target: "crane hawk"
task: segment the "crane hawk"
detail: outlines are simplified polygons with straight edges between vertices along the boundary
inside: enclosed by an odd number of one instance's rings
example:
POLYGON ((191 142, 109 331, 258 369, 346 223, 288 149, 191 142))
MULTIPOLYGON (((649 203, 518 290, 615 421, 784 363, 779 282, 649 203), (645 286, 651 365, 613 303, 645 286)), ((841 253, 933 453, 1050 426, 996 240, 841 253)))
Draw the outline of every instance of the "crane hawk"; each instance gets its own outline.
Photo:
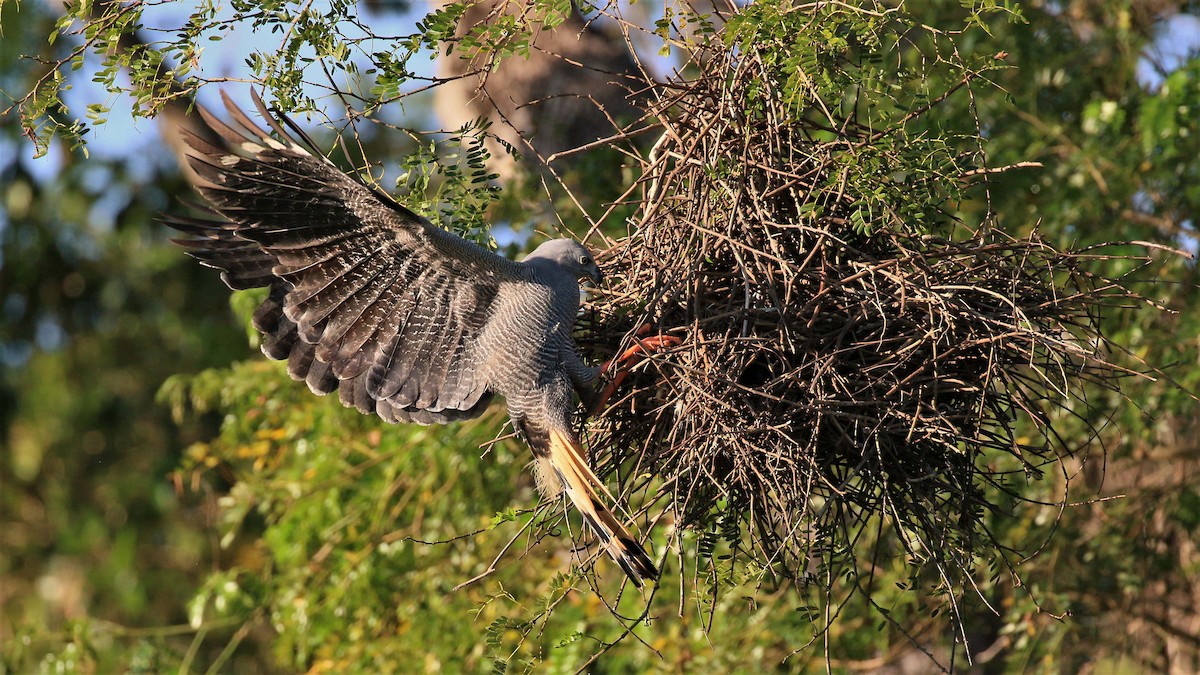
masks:
POLYGON ((191 236, 177 241, 205 265, 222 270, 221 278, 231 289, 270 288, 269 294, 253 315, 254 327, 263 333, 262 350, 269 358, 288 361, 288 373, 320 396, 337 390, 341 403, 390 422, 441 423, 478 417, 497 393, 505 399, 512 423, 527 441, 537 461, 539 490, 551 497, 564 490, 609 553, 636 585, 657 578, 658 571, 645 550, 602 500, 611 495, 590 467, 571 422, 576 393, 590 392, 600 371, 583 363, 571 335, 578 308, 580 278, 600 279, 600 272, 588 248, 567 238, 545 242, 520 262, 508 260, 429 223, 384 194, 347 175, 317 151, 294 123, 280 115, 295 137, 276 121, 255 93, 254 103, 277 137, 259 128, 222 93, 228 113, 241 130, 231 127, 201 108, 202 118, 225 140, 221 148, 188 133, 188 162, 197 175, 195 189, 209 202, 205 218, 167 217, 166 224, 191 236))

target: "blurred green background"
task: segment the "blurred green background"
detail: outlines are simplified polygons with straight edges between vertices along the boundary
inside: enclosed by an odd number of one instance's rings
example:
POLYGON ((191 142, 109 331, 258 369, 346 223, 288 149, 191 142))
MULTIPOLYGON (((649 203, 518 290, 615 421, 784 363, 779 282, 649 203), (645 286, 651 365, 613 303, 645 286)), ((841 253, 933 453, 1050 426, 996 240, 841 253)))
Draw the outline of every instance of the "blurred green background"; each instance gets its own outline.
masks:
MULTIPOLYGON (((567 536, 538 544, 519 537, 536 500, 524 447, 510 440, 480 449, 503 430, 503 414, 494 411, 477 424, 437 428, 389 427, 312 396, 256 352, 245 323, 253 297, 230 295, 215 274, 182 255, 154 217, 188 189, 151 122, 124 120, 116 106, 88 152, 59 145, 36 160, 14 113, 0 120, 0 672, 359 672, 488 670, 498 666, 572 672, 625 631, 581 576, 567 576, 573 558, 567 536), (480 573, 514 537, 514 549, 492 576, 458 591, 454 587, 480 573)), ((1200 669, 1200 451, 1195 401, 1174 385, 1194 389, 1200 374, 1195 265, 1166 255, 1156 268, 1160 283, 1139 288, 1171 311, 1113 313, 1111 338, 1176 380, 1128 380, 1128 400, 1099 391, 1094 396, 1100 438, 1064 425, 1067 444, 1104 446, 1108 459, 1075 466, 1079 500, 1117 495, 1124 498, 1069 507, 1021 510, 993 526, 1018 548, 1050 542, 1020 570, 1025 588, 981 581, 994 613, 972 593, 961 599, 977 668, 986 672, 1193 672, 1200 669)), ((1035 160, 1045 167, 1000 175, 990 187, 993 207, 1014 234, 1039 226, 1059 246, 1139 239, 1195 250, 1200 174, 1200 5, 1167 1, 1070 0, 1022 5, 1023 22, 996 17, 958 41, 963 52, 1005 55, 994 83, 946 105, 947 129, 979 117, 993 166, 1035 160)), ((795 592, 733 583, 714 603, 699 589, 664 589, 654 601, 652 624, 610 650, 593 667, 597 672, 815 670, 929 671, 928 660, 861 602, 850 604, 828 636, 810 645, 813 624, 795 592)), ((57 17, 48 3, 1 2, 0 91, 17 98, 49 71, 41 59, 61 58, 72 46, 46 43, 57 17)), ((957 637, 934 602, 896 591, 878 598, 922 645, 944 656, 957 637)), ((927 0, 903 8, 931 26, 961 26, 970 7, 927 0)), ((367 155, 386 164, 412 148, 368 138, 367 155)), ((414 17, 384 8, 367 16, 379 26, 411 26, 414 17)), ((546 209, 534 194, 516 194, 503 208, 535 214, 546 209)), ((412 121, 429 119, 429 101, 417 98, 399 114, 412 121)), ((1027 496, 1055 501, 1062 480, 1031 486, 1027 496)), ((619 576, 604 568, 594 582, 614 598, 619 576)), ((635 617, 645 604, 627 592, 617 609, 635 617)), ((74 100, 108 97, 79 78, 74 100)), ((978 222, 985 205, 966 202, 958 215, 978 222)))

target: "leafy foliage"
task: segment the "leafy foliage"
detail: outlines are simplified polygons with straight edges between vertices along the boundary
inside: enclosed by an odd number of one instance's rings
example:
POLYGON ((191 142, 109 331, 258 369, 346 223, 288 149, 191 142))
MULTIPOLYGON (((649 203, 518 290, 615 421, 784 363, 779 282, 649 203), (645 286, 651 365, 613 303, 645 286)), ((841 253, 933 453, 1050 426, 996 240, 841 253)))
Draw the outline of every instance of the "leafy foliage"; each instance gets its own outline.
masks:
MULTIPOLYGON (((839 608, 809 590, 761 584, 762 569, 731 563, 732 521, 701 532, 656 525, 655 548, 673 547, 669 566, 694 572, 697 588, 662 585, 651 603, 626 593, 612 614, 602 600, 616 597, 611 567, 583 574, 557 504, 524 511, 534 500, 522 448, 509 440, 479 449, 500 431, 500 420, 448 429, 383 428, 288 381, 280 368, 244 357, 246 326, 229 321, 220 284, 165 245, 151 215, 182 189, 174 176, 129 172, 118 162, 80 164, 79 142, 112 113, 118 91, 142 116, 221 78, 206 68, 221 41, 241 30, 256 30, 248 77, 265 84, 283 110, 325 110, 345 101, 359 156, 405 164, 412 205, 483 240, 486 215, 533 213, 530 195, 494 197, 477 140, 485 128, 425 137, 397 151, 387 114, 401 103, 421 113, 414 91, 435 83, 418 66, 448 48, 519 59, 529 50, 528 31, 553 28, 569 5, 537 1, 523 17, 455 36, 460 4, 434 10, 407 34, 386 38, 351 2, 196 3, 175 18, 154 2, 71 2, 59 18, 37 3, 1 2, 0 82, 23 116, 5 118, 0 148, 3 323, 0 503, 4 522, 0 670, 380 670, 404 663, 428 670, 575 670, 600 654, 593 667, 611 670, 734 670, 864 668, 899 663, 919 645, 948 664, 959 640, 990 667, 1076 671, 1085 666, 1196 667, 1195 612, 1171 598, 1200 599, 1191 555, 1196 519, 1193 400, 1169 380, 1196 387, 1196 267, 1166 256, 1152 274, 1167 282, 1138 289, 1178 313, 1122 312, 1105 320, 1104 335, 1152 364, 1180 364, 1166 378, 1129 382, 1136 407, 1104 391, 1085 390, 1095 412, 1085 421, 1053 420, 1063 444, 1110 453, 1108 466, 1067 463, 1066 474, 1098 495, 1127 498, 1056 509, 1010 503, 982 520, 1002 542, 1028 542, 1018 588, 979 561, 979 590, 954 597, 969 634, 949 630, 937 582, 894 558, 857 569, 872 590, 839 608), (22 134, 62 166, 36 174, 11 151, 22 134), (91 77, 97 102, 74 111, 61 96, 91 77), (809 643, 814 624, 829 629, 809 643)), ((864 11, 785 12, 779 2, 756 3, 726 25, 720 12, 696 17, 669 8, 656 26, 665 54, 686 54, 691 31, 722 31, 739 50, 759 50, 784 77, 795 114, 809 115, 812 97, 837 103, 826 116, 883 132, 905 119, 904 131, 840 156, 830 176, 859 186, 848 219, 861 237, 876 233, 881 218, 920 234, 995 216, 1017 238, 1035 227, 1060 246, 1138 239, 1188 247, 1195 245, 1197 61, 1163 74, 1162 85, 1142 85, 1134 75, 1156 28, 1141 5, 1101 1, 1023 5, 916 2, 864 11), (937 177, 973 171, 986 180, 975 189, 937 177), (930 28, 895 36, 897 22, 930 28)), ((564 226, 593 224, 622 235, 630 203, 587 219, 594 201, 559 199, 564 226)), ((1061 502, 1060 479, 1019 487, 1025 499, 1061 502)), ((596 163, 584 177, 633 184, 631 169, 596 163)), ((741 101, 750 116, 766 111, 764 89, 741 101)), ((710 168, 718 178, 734 175, 717 157, 710 168)), ((1106 274, 1128 273, 1115 259, 1106 274)))

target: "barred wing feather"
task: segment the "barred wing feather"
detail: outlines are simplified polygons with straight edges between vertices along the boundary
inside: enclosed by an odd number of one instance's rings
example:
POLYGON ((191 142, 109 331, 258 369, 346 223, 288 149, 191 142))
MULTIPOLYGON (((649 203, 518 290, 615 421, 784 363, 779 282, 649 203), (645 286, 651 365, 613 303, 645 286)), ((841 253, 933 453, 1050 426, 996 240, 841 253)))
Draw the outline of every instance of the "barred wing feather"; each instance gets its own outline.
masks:
POLYGON ((203 263, 222 270, 222 279, 233 289, 268 287, 271 291, 255 313, 254 326, 264 334, 263 350, 270 358, 288 360, 288 373, 321 395, 337 390, 343 403, 393 422, 435 423, 478 416, 492 397, 478 370, 484 356, 476 352, 476 337, 487 322, 501 283, 525 279, 524 267, 430 224, 382 193, 349 176, 320 154, 289 119, 280 117, 291 133, 272 117, 256 94, 254 102, 275 136, 261 129, 222 94, 227 111, 241 129, 232 128, 201 108, 202 117, 226 142, 221 148, 189 135, 189 163, 201 179, 196 188, 212 206, 199 208, 204 217, 167 217, 166 223, 191 237, 178 241, 203 263))

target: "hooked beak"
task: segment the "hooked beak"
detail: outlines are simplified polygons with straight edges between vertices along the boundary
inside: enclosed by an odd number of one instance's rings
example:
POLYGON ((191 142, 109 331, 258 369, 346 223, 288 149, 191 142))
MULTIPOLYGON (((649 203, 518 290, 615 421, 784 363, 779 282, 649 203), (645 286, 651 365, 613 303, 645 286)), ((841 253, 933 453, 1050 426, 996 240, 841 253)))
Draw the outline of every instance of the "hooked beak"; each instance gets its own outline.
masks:
POLYGON ((582 270, 581 276, 579 278, 582 286, 587 287, 600 287, 603 281, 603 275, 598 267, 594 267, 594 272, 586 269, 582 270))

